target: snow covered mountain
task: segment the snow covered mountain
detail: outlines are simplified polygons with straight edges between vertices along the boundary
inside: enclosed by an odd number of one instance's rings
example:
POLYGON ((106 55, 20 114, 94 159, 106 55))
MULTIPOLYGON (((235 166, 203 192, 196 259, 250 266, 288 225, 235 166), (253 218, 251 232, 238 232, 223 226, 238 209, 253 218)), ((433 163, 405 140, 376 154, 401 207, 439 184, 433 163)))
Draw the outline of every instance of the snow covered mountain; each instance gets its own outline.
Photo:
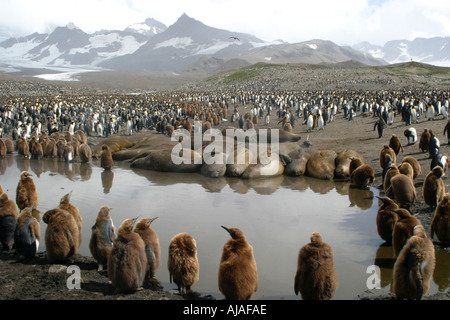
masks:
POLYGON ((35 75, 47 79, 55 79, 63 77, 70 80, 73 74, 84 72, 107 70, 192 72, 212 73, 261 62, 280 63, 339 63, 351 60, 368 65, 379 65, 388 64, 383 60, 386 55, 380 48, 369 47, 366 51, 345 46, 340 46, 330 41, 314 40, 291 44, 279 40, 271 42, 264 41, 252 35, 210 27, 184 14, 174 23, 168 27, 150 17, 141 23, 131 25, 123 30, 104 30, 89 34, 78 28, 72 23, 62 27, 57 27, 49 34, 34 33, 25 37, 8 39, 0 43, 0 72, 35 75))
POLYGON ((440 66, 450 67, 450 37, 435 37, 430 39, 421 38, 417 38, 412 41, 404 40, 395 40, 387 42, 384 46, 379 46, 371 44, 367 42, 363 42, 353 46, 354 49, 384 60, 391 64, 404 62, 415 61, 440 66))

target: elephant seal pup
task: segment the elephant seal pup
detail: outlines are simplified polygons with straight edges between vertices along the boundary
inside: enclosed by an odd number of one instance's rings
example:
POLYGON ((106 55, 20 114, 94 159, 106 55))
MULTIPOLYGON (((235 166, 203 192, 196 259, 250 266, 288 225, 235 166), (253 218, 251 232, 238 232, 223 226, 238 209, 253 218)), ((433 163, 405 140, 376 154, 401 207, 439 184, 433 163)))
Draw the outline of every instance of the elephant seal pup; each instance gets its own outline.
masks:
POLYGON ((312 154, 307 163, 306 168, 306 175, 312 177, 325 180, 332 180, 334 177, 335 167, 335 160, 337 156, 336 152, 332 150, 321 150, 312 154))

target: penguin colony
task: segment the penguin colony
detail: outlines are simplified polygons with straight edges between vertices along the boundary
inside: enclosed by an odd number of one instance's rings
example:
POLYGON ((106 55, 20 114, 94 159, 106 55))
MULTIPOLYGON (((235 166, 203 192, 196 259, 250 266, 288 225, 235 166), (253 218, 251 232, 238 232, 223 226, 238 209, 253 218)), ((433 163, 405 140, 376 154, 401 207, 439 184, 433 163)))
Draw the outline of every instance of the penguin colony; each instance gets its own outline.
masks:
MULTIPOLYGON (((214 103, 205 99, 200 109, 189 103, 180 104, 156 99, 150 102, 158 107, 151 114, 142 109, 125 107, 129 103, 117 99, 112 103, 116 106, 103 114, 96 105, 87 107, 88 113, 77 112, 73 102, 59 101, 32 106, 23 104, 18 107, 28 111, 12 118, 2 113, 2 134, 12 133, 18 154, 35 159, 43 157, 58 157, 70 162, 77 156, 84 162, 88 162, 92 155, 86 142, 86 135, 108 136, 119 131, 123 123, 126 123, 128 135, 148 127, 166 135, 175 127, 193 128, 184 122, 189 116, 212 126, 227 118, 228 101, 218 98, 214 103), (63 136, 58 133, 70 122, 68 135, 63 136), (47 121, 48 135, 39 128, 47 121), (29 109, 34 116, 27 116, 29 109)), ((383 181, 390 171, 396 169, 384 191, 393 197, 380 197, 381 204, 377 220, 377 225, 381 238, 394 245, 397 259, 394 269, 394 287, 397 298, 420 299, 428 288, 430 271, 434 266, 434 249, 420 223, 406 208, 416 200, 414 185, 405 181, 413 181, 421 171, 420 165, 403 159, 402 163, 410 163, 410 167, 396 164, 398 155, 403 150, 398 138, 393 136, 380 155, 380 165, 383 169, 383 181), (405 274, 412 271, 410 265, 404 263, 405 257, 412 254, 416 256, 414 266, 414 286, 405 274), (411 195, 406 199, 400 199, 398 194, 411 195), (404 176, 410 180, 395 178, 400 175, 404 176), (425 270, 420 269, 423 264, 429 267, 425 270)), ((383 136, 383 129, 393 124, 393 114, 401 114, 404 121, 410 126, 414 114, 422 115, 427 104, 427 120, 435 120, 435 104, 448 109, 448 99, 441 105, 441 100, 409 100, 391 98, 386 101, 371 101, 367 99, 350 99, 343 97, 336 100, 320 97, 305 100, 297 99, 280 99, 274 96, 239 96, 230 102, 253 103, 254 107, 245 119, 234 110, 231 121, 239 121, 243 127, 252 128, 267 111, 266 120, 275 107, 283 129, 289 132, 303 113, 307 131, 322 130, 335 117, 339 106, 344 112, 344 117, 350 121, 359 111, 379 118, 374 129, 378 126, 379 138, 383 136)), ((146 276, 154 276, 160 264, 157 235, 143 235, 150 231, 149 220, 126 219, 121 225, 117 236, 107 207, 102 207, 92 231, 90 246, 91 252, 99 264, 99 270, 107 266, 109 278, 118 291, 131 292, 141 287, 146 276), (122 256, 127 256, 133 263, 133 268, 118 268, 122 256)), ((310 243, 301 248, 298 258, 298 269, 294 280, 295 293, 301 292, 303 299, 331 299, 337 287, 337 279, 333 261, 333 251, 330 246, 323 242, 320 234, 313 232, 310 243), (327 281, 328 292, 315 289, 315 284, 303 284, 305 272, 311 274, 309 280, 327 281), (315 262, 306 263, 305 253, 318 251, 315 262), (325 266, 326 272, 313 265, 325 266)), ((251 246, 238 228, 225 228, 232 238, 224 245, 219 272, 219 288, 227 299, 249 299, 258 288, 256 265, 251 246), (231 286, 233 277, 245 275, 248 279, 245 286, 231 286), (243 254, 249 259, 243 267, 229 257, 243 254)), ((2 245, 7 251, 15 242, 22 257, 31 257, 36 253, 40 239, 36 226, 37 221, 30 212, 39 205, 37 196, 23 196, 21 202, 17 198, 17 208, 8 209, 8 196, 3 192, 0 199, 2 207, 0 216, 13 216, 0 227, 10 230, 15 225, 14 242, 9 233, 2 245), (19 249, 24 241, 29 243, 27 249, 19 249)), ((59 261, 72 257, 81 243, 81 221, 73 209, 60 207, 71 203, 62 199, 60 205, 44 214, 43 221, 48 224, 48 249, 52 241, 61 245, 57 248, 50 249, 49 261, 59 261)), ((199 272, 195 241, 189 234, 177 234, 169 246, 171 251, 183 249, 179 264, 189 261, 193 270, 189 275, 179 274, 174 268, 171 272, 171 277, 180 290, 189 290, 198 279, 199 272)), ((427 192, 433 198, 429 205, 437 208, 431 231, 431 236, 436 235, 442 243, 448 242, 449 198, 437 180, 443 175, 440 171, 430 183, 438 186, 423 189, 440 190, 427 192)), ((425 129, 418 145, 421 152, 430 152, 430 158, 446 171, 446 159, 442 162, 438 142, 430 130, 425 129)), ((373 168, 368 168, 367 178, 358 178, 357 169, 366 165, 362 162, 353 165, 351 181, 361 189, 374 182, 373 168)), ((101 166, 107 171, 114 166, 106 145, 101 166)), ((0 156, 12 152, 10 139, 1 139, 0 156)), ((409 144, 417 142, 417 133, 411 128, 404 132, 409 144)), ((21 176, 22 181, 30 178, 25 171, 21 176)))

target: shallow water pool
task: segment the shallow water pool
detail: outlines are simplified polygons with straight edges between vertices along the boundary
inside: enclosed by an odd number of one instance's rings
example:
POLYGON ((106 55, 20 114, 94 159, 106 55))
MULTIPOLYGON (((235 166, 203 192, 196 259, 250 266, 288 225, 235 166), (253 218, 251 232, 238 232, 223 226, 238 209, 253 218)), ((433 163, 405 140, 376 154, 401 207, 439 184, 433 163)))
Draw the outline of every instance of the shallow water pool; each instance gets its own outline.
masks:
MULTIPOLYGON (((176 289, 176 284, 170 284, 167 266, 167 253, 170 240, 177 233, 188 232, 196 239, 200 269, 200 280, 191 288, 202 295, 210 295, 217 299, 224 299, 218 288, 217 277, 222 248, 230 236, 221 226, 240 228, 253 248, 258 270, 259 286, 252 299, 302 299, 294 294, 294 279, 299 249, 308 242, 312 232, 319 232, 327 243, 333 247, 339 283, 334 299, 345 300, 354 299, 372 286, 374 275, 369 266, 376 264, 381 268, 381 289, 372 289, 373 293, 385 293, 390 290, 392 281, 393 253, 391 246, 383 246, 384 242, 377 234, 375 221, 378 208, 378 189, 361 190, 351 188, 348 182, 324 181, 306 177, 294 178, 283 176, 266 179, 248 180, 237 178, 208 178, 198 174, 165 173, 129 168, 128 162, 116 162, 112 171, 103 171, 97 159, 88 164, 66 163, 59 159, 30 160, 12 153, 0 161, 0 183, 11 199, 15 199, 15 192, 21 170, 27 170, 32 174, 39 193, 41 215, 46 211, 57 206, 62 196, 72 190, 71 202, 77 206, 83 218, 82 245, 77 253, 90 256, 89 246, 90 232, 100 207, 106 205, 112 208, 110 214, 117 229, 124 219, 134 217, 159 217, 152 224, 152 228, 158 233, 162 254, 161 266, 155 277, 166 290, 176 289)), ((428 295, 449 289, 449 254, 442 250, 436 250, 437 265, 428 295)), ((44 239, 46 224, 41 221, 41 232, 44 239)), ((45 244, 43 240, 39 251, 45 251, 45 244)))

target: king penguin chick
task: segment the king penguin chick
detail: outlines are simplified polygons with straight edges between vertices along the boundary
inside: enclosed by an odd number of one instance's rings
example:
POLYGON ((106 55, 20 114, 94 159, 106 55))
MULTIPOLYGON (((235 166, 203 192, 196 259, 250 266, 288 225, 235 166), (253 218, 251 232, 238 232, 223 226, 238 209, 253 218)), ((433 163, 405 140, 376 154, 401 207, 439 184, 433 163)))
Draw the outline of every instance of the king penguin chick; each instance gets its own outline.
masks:
POLYGON ((382 201, 382 203, 378 210, 376 220, 377 227, 377 231, 380 237, 385 240, 387 244, 392 244, 392 235, 395 224, 399 218, 397 214, 391 210, 396 210, 400 208, 396 202, 388 197, 376 197, 382 201))
POLYGON ((428 205, 433 208, 437 207, 438 203, 441 201, 445 194, 445 186, 442 178, 444 175, 444 170, 441 166, 437 166, 432 169, 432 171, 428 173, 425 179, 423 186, 423 194, 424 202, 428 205))
POLYGON ((147 278, 153 278, 160 265, 161 259, 160 254, 160 250, 159 239, 156 233, 150 226, 150 225, 157 217, 153 218, 143 218, 137 223, 135 228, 135 232, 139 234, 144 241, 145 245, 145 249, 147 257, 148 268, 147 273, 147 278))
POLYGON ((71 203, 70 204, 71 195, 72 191, 62 197, 59 205, 57 208, 64 210, 70 213, 73 217, 77 224, 79 230, 79 234, 80 236, 78 240, 79 240, 78 247, 82 246, 81 245, 82 239, 81 235, 82 233, 82 218, 77 207, 71 203))
POLYGON ((430 285, 430 281, 435 268, 435 249, 433 243, 428 239, 423 225, 416 225, 413 230, 413 236, 409 238, 397 257, 393 270, 393 291, 398 299, 412 299, 421 300, 423 295, 428 291, 430 285))
POLYGON ((38 193, 35 184, 28 171, 22 171, 20 177, 17 187, 16 192, 16 202, 19 209, 21 210, 27 207, 32 207, 37 208, 39 201, 38 193))
POLYGON ((247 241, 242 231, 237 228, 229 228, 222 226, 232 237, 224 245, 221 259, 219 267, 218 282, 220 290, 227 300, 249 300, 258 288, 258 280, 257 267, 253 252, 253 247, 247 241))
POLYGON ((22 210, 19 214, 15 231, 14 239, 15 247, 20 259, 24 259, 31 258, 35 257, 38 251, 41 240, 40 226, 38 221, 33 217, 32 213, 33 207, 29 207, 22 210))
POLYGON ((4 251, 11 251, 14 241, 14 234, 16 226, 16 221, 19 214, 18 208, 14 200, 9 199, 7 193, 2 193, 0 196, 0 243, 4 251))
POLYGON ((108 146, 106 145, 102 145, 101 160, 101 167, 107 170, 111 170, 114 164, 114 161, 113 161, 111 152, 108 146))
POLYGON ((89 245, 90 251, 93 257, 98 263, 98 271, 102 271, 107 265, 108 258, 112 250, 113 246, 113 242, 116 238, 115 233, 115 228, 112 220, 109 214, 110 208, 106 206, 102 206, 99 210, 95 224, 92 226, 90 242, 89 245))
POLYGON ((47 224, 45 235, 45 241, 47 257, 50 263, 59 262, 63 262, 72 257, 78 250, 79 237, 81 237, 78 226, 73 216, 68 212, 59 208, 55 208, 44 213, 42 220, 47 224))
POLYGON ((391 210, 399 215, 399 220, 395 223, 393 231, 392 239, 392 243, 394 251, 395 256, 398 256, 401 250, 406 242, 413 234, 413 230, 415 226, 421 224, 419 220, 415 217, 406 209, 400 208, 401 209, 391 210))
POLYGON ((295 277, 294 290, 297 296, 300 291, 303 300, 327 300, 332 299, 338 286, 337 272, 334 263, 334 251, 328 244, 323 242, 320 233, 314 232, 311 236, 311 242, 301 248, 298 255, 297 270, 295 277))
POLYGON ((187 233, 179 233, 172 238, 169 245, 168 260, 168 267, 170 278, 170 283, 174 282, 177 286, 180 293, 184 291, 188 292, 191 291, 191 286, 199 280, 199 265, 197 255, 196 241, 192 236, 187 233))
POLYGON ((445 246, 449 246, 447 245, 450 244, 450 194, 447 193, 440 202, 434 213, 434 217, 431 224, 430 231, 430 236, 432 239, 436 235, 437 239, 445 246))
POLYGON ((130 293, 135 291, 142 287, 145 277, 145 273, 147 269, 147 258, 145 252, 145 244, 141 237, 133 231, 133 227, 137 219, 137 218, 124 220, 119 228, 117 237, 114 241, 112 250, 107 263, 108 276, 112 284, 118 292, 130 293))

